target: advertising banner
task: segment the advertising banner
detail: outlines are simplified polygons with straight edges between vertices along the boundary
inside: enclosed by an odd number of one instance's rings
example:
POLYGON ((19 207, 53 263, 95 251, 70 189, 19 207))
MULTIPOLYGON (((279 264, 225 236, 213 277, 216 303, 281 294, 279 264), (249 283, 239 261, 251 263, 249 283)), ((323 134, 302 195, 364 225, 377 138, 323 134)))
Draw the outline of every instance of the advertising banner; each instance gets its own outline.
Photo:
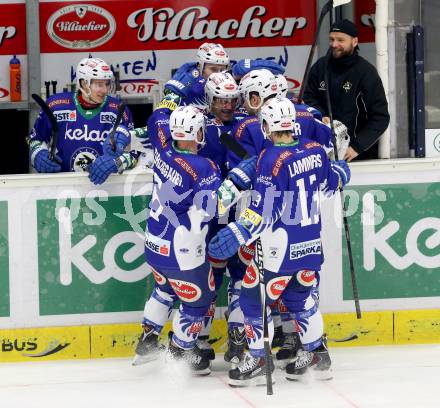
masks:
POLYGON ((9 302, 10 295, 9 294, 9 250, 8 227, 8 203, 0 200, 0 317, 9 316, 10 311, 9 302))
MULTIPOLYGON (((440 296, 440 216, 439 211, 440 183, 413 183, 409 184, 363 186, 351 187, 348 192, 358 194, 361 209, 350 216, 350 231, 354 263, 356 267, 359 290, 361 299, 415 298, 440 296)), ((343 296, 344 300, 352 299, 352 293, 350 272, 345 244, 345 239, 343 239, 343 296)))
MULTIPOLYGON (((247 58, 260 58, 274 60, 285 68, 291 90, 299 88, 308 54, 316 26, 316 3, 304 0, 297 1, 294 6, 281 0, 255 2, 250 0, 244 0, 238 3, 231 0, 216 1, 208 0, 166 0, 159 2, 152 0, 110 0, 81 2, 42 0, 40 4, 40 39, 42 83, 56 81, 56 92, 69 89, 76 79, 76 66, 81 59, 90 55, 102 58, 112 65, 113 70, 119 69, 123 97, 145 98, 151 101, 153 94, 161 89, 160 84, 168 80, 173 70, 185 63, 196 59, 196 51, 203 42, 219 42, 226 48, 232 60, 247 58)), ((0 14, 4 20, 0 20, 0 33, 3 25, 4 44, 8 43, 8 47, 0 47, 0 66, 5 75, 0 81, 0 101, 9 101, 9 86, 8 63, 12 53, 26 54, 26 34, 21 27, 25 27, 25 4, 5 4, 0 7, 0 14)), ((22 89, 26 89, 27 63, 25 55, 21 55, 22 67, 22 89)), ((28 97, 24 91, 23 100, 28 97)))

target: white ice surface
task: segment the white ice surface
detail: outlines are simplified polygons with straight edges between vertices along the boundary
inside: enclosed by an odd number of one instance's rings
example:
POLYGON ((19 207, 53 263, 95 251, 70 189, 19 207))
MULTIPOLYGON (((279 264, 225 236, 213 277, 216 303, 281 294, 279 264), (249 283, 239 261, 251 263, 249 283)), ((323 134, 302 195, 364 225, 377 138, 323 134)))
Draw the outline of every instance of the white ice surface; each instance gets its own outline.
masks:
POLYGON ((219 407, 228 408, 243 407, 312 408, 344 408, 352 407, 373 408, 417 408, 440 407, 440 345, 416 345, 412 346, 385 346, 331 349, 334 380, 324 382, 312 381, 303 383, 286 381, 278 368, 275 374, 274 396, 266 396, 266 387, 232 388, 227 385, 227 366, 222 359, 222 355, 217 356, 211 375, 201 378, 190 377, 183 366, 161 360, 135 367, 131 366, 131 359, 112 359, 0 364, 0 408, 68 408, 72 407, 119 408, 205 407, 210 408, 219 407))

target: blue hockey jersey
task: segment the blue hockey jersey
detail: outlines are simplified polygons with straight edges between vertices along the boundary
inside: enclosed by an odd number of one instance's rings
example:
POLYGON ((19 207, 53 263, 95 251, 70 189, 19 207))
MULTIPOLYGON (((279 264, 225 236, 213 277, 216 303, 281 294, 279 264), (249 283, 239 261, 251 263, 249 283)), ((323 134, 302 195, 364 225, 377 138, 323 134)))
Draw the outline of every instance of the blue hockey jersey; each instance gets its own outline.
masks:
POLYGON ((328 191, 333 192, 337 191, 339 184, 339 176, 332 168, 331 163, 321 145, 314 141, 304 139, 295 146, 271 146, 263 151, 260 155, 257 163, 257 172, 252 201, 249 207, 241 214, 239 222, 251 232, 252 236, 248 244, 260 236, 263 249, 265 269, 275 272, 280 270, 291 271, 302 269, 319 270, 323 260, 321 242, 320 196, 319 191, 324 188, 328 191))
MULTIPOLYGON (((76 95, 67 92, 53 95, 48 98, 47 103, 58 123, 57 155, 62 159, 61 167, 63 172, 81 171, 97 157, 102 155, 102 145, 106 137, 110 133, 116 118, 120 101, 110 96, 96 109, 84 110, 81 106, 76 95)), ((52 128, 50 121, 41 110, 30 134, 30 142, 37 140, 49 144, 51 136, 52 128)), ((121 123, 133 130, 133 124, 130 112, 126 107, 121 123)))
MULTIPOLYGON (((331 130, 325 125, 314 117, 314 113, 310 111, 310 107, 303 104, 295 104, 296 116, 294 133, 296 137, 310 139, 316 141, 322 145, 328 150, 332 149, 331 134, 331 130)), ((232 131, 232 134, 251 156, 259 155, 264 148, 268 147, 273 144, 264 137, 259 120, 256 116, 250 116, 245 118, 236 125, 232 131)), ((230 151, 227 155, 227 165, 229 169, 236 167, 242 159, 230 151)))
POLYGON ((194 154, 178 152, 172 145, 167 148, 154 148, 154 182, 152 198, 150 202, 150 212, 147 222, 147 228, 145 240, 145 253, 147 262, 153 267, 164 270, 189 270, 197 268, 207 262, 206 248, 207 244, 209 224, 215 215, 217 200, 217 191, 221 182, 219 171, 215 163, 210 160, 194 154))

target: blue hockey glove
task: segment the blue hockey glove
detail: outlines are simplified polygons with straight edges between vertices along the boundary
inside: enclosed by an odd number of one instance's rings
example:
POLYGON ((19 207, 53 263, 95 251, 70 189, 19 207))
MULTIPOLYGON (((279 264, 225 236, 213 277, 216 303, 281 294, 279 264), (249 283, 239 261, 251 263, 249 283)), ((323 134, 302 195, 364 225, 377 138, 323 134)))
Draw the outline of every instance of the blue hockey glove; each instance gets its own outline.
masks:
POLYGON ((54 173, 61 172, 61 165, 57 163, 61 163, 61 160, 59 156, 55 156, 55 158, 58 162, 49 159, 49 153, 48 149, 42 148, 35 153, 35 157, 32 153, 33 159, 31 158, 32 163, 34 168, 36 169, 38 173, 54 173))
POLYGON ((232 75, 235 77, 241 77, 253 70, 263 69, 267 69, 275 75, 282 74, 285 72, 285 68, 271 60, 261 59, 254 60, 250 59, 242 59, 232 66, 232 75))
POLYGON ((344 160, 337 160, 339 161, 334 161, 330 162, 330 166, 331 165, 333 170, 337 172, 339 176, 339 188, 343 188, 350 180, 351 176, 351 172, 349 167, 346 161, 344 160))
POLYGON ((241 161, 238 166, 234 168, 229 172, 228 177, 239 189, 243 190, 247 190, 251 188, 252 180, 256 173, 256 169, 257 155, 252 157, 241 161))
POLYGON ((106 138, 103 144, 103 151, 105 155, 116 157, 120 156, 124 151, 125 147, 127 147, 130 143, 131 138, 130 136, 130 132, 125 125, 120 124, 117 128, 113 136, 114 144, 110 141, 110 133, 106 138), (113 151, 113 146, 115 149, 113 151))
POLYGON ((165 90, 168 90, 182 97, 188 96, 189 92, 193 85, 198 79, 200 75, 200 73, 197 68, 197 63, 185 63, 176 71, 171 80, 167 81, 165 85, 165 90))
POLYGON ((236 254, 240 246, 246 243, 251 236, 250 232, 244 227, 238 223, 234 222, 228 224, 225 228, 221 229, 211 240, 208 246, 208 254, 212 257, 218 259, 226 259, 236 254))
POLYGON ((91 182, 97 185, 104 183, 110 175, 110 174, 118 172, 118 167, 116 163, 116 159, 112 156, 105 155, 97 157, 94 162, 89 166, 89 178, 91 182))

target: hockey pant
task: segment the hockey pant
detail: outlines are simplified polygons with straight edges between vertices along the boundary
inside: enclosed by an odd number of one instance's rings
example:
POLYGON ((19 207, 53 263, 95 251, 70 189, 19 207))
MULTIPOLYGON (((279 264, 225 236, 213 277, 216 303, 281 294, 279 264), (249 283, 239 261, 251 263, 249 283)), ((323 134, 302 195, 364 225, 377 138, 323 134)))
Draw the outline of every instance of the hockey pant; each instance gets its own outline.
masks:
MULTIPOLYGON (((281 271, 277 273, 264 270, 266 305, 271 305, 282 295, 283 304, 290 314, 289 318, 296 321, 301 341, 305 350, 311 351, 321 346, 321 339, 323 332, 323 319, 312 294, 315 271, 301 270, 293 273, 281 271)), ((247 270, 243 280, 239 302, 244 315, 245 330, 250 353, 255 357, 264 357, 263 322, 259 283, 257 268, 252 261, 247 270)), ((272 319, 268 318, 270 343, 273 336, 273 324, 272 319)))
POLYGON ((156 283, 153 291, 145 306, 143 323, 154 327, 155 332, 159 334, 170 315, 174 302, 179 299, 181 303, 173 318, 173 335, 172 339, 180 348, 189 349, 193 348, 202 328, 203 322, 215 297, 215 284, 212 269, 207 261, 205 264, 195 269, 182 272, 177 270, 167 270, 151 267, 156 283))

